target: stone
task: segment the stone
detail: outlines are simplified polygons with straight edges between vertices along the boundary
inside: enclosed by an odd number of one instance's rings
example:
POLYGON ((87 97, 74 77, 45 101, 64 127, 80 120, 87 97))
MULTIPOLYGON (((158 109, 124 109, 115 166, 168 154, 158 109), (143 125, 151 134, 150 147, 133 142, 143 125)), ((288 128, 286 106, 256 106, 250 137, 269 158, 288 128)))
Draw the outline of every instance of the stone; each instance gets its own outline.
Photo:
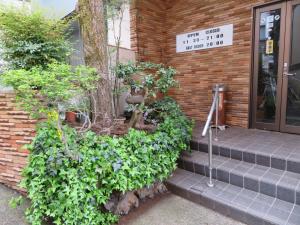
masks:
POLYGON ((165 185, 161 182, 158 182, 148 187, 143 188, 135 191, 128 192, 124 194, 122 194, 118 192, 114 192, 111 196, 109 200, 104 206, 105 209, 117 215, 127 215, 133 208, 137 208, 139 205, 139 200, 145 201, 148 198, 154 198, 155 195, 164 193, 168 191, 165 185))
POLYGON ((164 186, 166 185, 160 182, 159 182, 155 184, 154 187, 154 193, 157 194, 162 194, 167 192, 168 190, 166 186, 164 186))
POLYGON ((120 193, 113 193, 110 198, 109 200, 104 206, 105 209, 111 212, 115 212, 119 201, 120 193))
POLYGON ((120 200, 118 204, 114 213, 118 215, 127 215, 130 211, 131 209, 136 208, 139 206, 139 200, 137 196, 136 196, 134 192, 128 192, 123 195, 121 195, 120 200))
POLYGON ((137 190, 136 193, 139 198, 139 199, 144 200, 147 198, 154 198, 155 193, 154 192, 154 185, 151 185, 151 186, 137 190))

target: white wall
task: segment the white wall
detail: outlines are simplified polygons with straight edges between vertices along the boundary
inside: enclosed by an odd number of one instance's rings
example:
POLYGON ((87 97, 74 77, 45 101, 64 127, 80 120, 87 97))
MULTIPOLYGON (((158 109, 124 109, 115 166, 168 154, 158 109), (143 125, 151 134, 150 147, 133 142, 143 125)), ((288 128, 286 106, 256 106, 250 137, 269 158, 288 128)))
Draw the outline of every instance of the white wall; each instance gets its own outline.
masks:
MULTIPOLYGON (((122 18, 121 29, 121 46, 122 48, 131 49, 130 32, 130 7, 128 6, 127 5, 124 9, 123 20, 122 18)), ((120 19, 116 18, 118 19, 110 19, 108 22, 108 41, 109 45, 116 46, 117 44, 115 36, 118 38, 119 30, 120 19)))

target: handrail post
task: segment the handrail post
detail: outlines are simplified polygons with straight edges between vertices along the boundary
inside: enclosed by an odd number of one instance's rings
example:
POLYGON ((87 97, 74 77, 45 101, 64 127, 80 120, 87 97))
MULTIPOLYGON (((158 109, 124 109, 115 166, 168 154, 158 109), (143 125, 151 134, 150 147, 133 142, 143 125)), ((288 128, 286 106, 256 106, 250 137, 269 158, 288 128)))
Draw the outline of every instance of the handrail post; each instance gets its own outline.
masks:
MULTIPOLYGON (((215 129, 216 127, 215 134, 215 141, 218 141, 218 128, 219 112, 219 93, 220 92, 216 91, 217 96, 216 99, 215 114, 216 114, 215 119, 215 129)), ((219 85, 216 85, 216 89, 219 89, 219 85)))
POLYGON ((207 184, 209 187, 214 187, 214 183, 212 181, 212 130, 210 125, 209 129, 208 146, 208 154, 209 160, 208 164, 209 176, 209 182, 208 180, 207 184))
POLYGON ((213 102, 208 115, 207 120, 203 129, 202 133, 202 137, 205 137, 207 133, 208 132, 209 132, 208 139, 208 164, 209 180, 206 184, 210 187, 214 187, 214 184, 212 180, 213 163, 212 162, 212 140, 213 142, 212 127, 211 122, 213 117, 213 113, 215 113, 215 117, 216 135, 215 139, 217 142, 218 138, 218 133, 219 107, 219 85, 217 84, 214 88, 214 93, 213 102))

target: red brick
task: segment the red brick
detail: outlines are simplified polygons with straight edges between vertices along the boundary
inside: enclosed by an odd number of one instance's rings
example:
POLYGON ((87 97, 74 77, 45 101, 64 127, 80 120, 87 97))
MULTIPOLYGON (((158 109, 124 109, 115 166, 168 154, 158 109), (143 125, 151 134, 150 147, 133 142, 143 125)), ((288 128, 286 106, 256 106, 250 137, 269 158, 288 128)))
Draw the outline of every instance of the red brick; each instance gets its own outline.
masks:
POLYGON ((187 115, 199 121, 205 121, 211 104, 211 95, 212 85, 218 83, 224 83, 228 88, 226 110, 226 118, 229 125, 247 127, 248 123, 249 113, 248 109, 249 103, 251 69, 251 38, 252 10, 254 6, 271 1, 269 0, 250 0, 238 1, 226 0, 222 1, 212 0, 137 0, 131 9, 131 37, 132 48, 136 53, 136 59, 140 61, 150 61, 164 64, 175 67, 179 73, 176 77, 180 84, 180 88, 171 92, 171 94, 179 103, 187 115), (219 48, 181 53, 176 53, 176 35, 187 32, 198 30, 206 29, 227 24, 234 24, 234 30, 233 45, 225 47, 219 48))
POLYGON ((0 107, 0 133, 1 131, 0 140, 0 183, 3 183, 19 191, 25 192, 17 186, 21 179, 21 172, 24 167, 27 163, 29 152, 30 151, 22 149, 23 145, 31 142, 32 138, 34 137, 36 120, 29 119, 28 113, 20 110, 16 105, 14 95, 13 93, 1 93, 0 96, 1 100, 0 107))

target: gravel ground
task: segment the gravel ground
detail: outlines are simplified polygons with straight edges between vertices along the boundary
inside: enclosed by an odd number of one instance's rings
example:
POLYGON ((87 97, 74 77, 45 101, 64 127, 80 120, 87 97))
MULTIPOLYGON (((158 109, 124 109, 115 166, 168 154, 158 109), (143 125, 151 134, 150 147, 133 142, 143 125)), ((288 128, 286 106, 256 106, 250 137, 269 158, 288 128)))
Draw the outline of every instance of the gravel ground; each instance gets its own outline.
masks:
MULTIPOLYGON (((229 218, 219 214, 211 210, 171 194, 167 194, 147 201, 141 204, 141 206, 125 217, 121 218, 119 225, 244 225, 229 218)), ((18 193, 0 184, 0 225, 27 225, 24 215, 25 208, 29 206, 29 201, 25 201, 25 204, 13 210, 9 205, 10 198, 19 196, 18 193)))

